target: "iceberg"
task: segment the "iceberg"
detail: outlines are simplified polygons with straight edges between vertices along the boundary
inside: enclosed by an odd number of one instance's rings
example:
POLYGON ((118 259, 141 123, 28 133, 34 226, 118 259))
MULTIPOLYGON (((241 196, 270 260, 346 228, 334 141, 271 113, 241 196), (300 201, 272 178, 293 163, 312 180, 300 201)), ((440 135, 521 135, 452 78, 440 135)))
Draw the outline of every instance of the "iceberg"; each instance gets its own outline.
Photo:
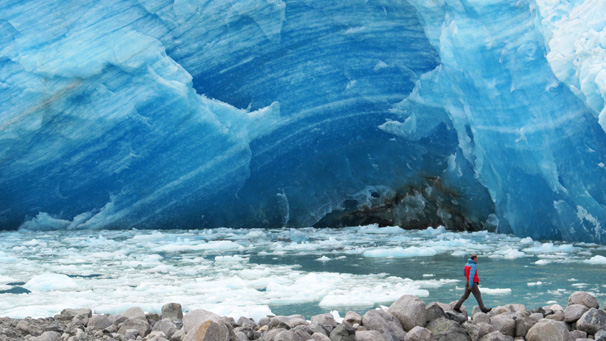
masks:
POLYGON ((510 233, 523 237, 604 243, 606 216, 606 64, 605 5, 596 0, 466 0, 355 0, 330 4, 305 0, 170 1, 111 0, 95 3, 29 0, 4 2, 0 10, 0 229, 83 229, 350 226, 374 224, 422 229, 441 225, 454 230, 486 230, 510 233))

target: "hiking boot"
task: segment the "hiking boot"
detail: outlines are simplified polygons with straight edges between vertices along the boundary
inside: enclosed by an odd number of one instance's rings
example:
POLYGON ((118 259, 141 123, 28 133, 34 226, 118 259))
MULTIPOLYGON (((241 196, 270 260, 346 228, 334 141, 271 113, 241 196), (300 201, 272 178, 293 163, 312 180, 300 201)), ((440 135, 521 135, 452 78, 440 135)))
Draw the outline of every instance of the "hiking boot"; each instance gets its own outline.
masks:
POLYGON ((491 308, 487 308, 487 309, 482 312, 484 313, 488 313, 493 309, 491 308))
POLYGON ((460 308, 455 307, 453 310, 458 313, 462 313, 462 310, 461 312, 460 308))

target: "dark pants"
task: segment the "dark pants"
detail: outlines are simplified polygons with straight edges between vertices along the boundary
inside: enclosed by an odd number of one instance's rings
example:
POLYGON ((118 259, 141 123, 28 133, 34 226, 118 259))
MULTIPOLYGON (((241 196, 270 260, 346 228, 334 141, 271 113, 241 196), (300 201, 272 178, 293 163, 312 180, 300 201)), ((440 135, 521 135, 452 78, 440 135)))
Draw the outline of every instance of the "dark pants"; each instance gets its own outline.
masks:
POLYGON ((474 296, 478 304, 478 305, 482 312, 484 312, 488 309, 484 306, 481 296, 478 283, 474 283, 473 287, 469 289, 469 283, 466 283, 465 287, 465 291, 463 295, 456 304, 454 308, 458 310, 466 299, 469 297, 470 293, 473 293, 474 296))

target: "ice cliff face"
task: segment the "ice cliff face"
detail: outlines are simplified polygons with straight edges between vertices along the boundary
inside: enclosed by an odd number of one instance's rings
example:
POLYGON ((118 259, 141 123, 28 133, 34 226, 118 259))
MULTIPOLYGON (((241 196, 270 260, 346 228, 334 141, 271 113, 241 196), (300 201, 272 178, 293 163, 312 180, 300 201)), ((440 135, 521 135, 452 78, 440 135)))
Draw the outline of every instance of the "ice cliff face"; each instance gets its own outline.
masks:
POLYGON ((496 229, 524 236, 604 242, 602 224, 606 224, 606 145, 604 103, 606 87, 604 21, 606 8, 600 1, 392 0, 331 2, 263 0, 235 1, 123 1, 84 2, 76 1, 7 1, 0 6, 0 221, 1 228, 64 228, 326 226, 378 222, 413 227, 442 224, 455 229, 496 229))

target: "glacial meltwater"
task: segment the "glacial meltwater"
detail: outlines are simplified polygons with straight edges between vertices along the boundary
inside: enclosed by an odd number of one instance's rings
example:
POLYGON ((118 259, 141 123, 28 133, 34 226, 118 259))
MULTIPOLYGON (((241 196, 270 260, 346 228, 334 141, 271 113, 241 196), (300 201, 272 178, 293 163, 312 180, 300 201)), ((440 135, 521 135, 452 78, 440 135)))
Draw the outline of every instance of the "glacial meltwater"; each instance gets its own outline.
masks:
MULTIPOLYGON (((19 318, 52 316, 65 308, 87 307, 98 313, 118 313, 136 305, 149 312, 159 312, 164 303, 181 302, 185 311, 201 308, 231 317, 248 316, 258 319, 268 314, 304 314, 306 318, 323 312, 336 311, 342 316, 349 310, 363 312, 373 307, 389 305, 402 295, 411 294, 421 297, 426 303, 437 301, 448 303, 460 297, 464 283, 463 266, 469 255, 476 252, 479 256, 478 269, 482 294, 487 307, 510 303, 523 303, 530 309, 554 303, 565 306, 570 293, 581 290, 595 294, 602 306, 606 290, 606 245, 542 241, 486 232, 462 233, 449 232, 442 227, 416 231, 371 225, 345 228, 258 229, 143 230, 61 231, 39 232, 21 231, 0 233, 0 310, 3 316, 19 318)), ((471 296, 465 305, 468 309, 477 303, 471 296)))

